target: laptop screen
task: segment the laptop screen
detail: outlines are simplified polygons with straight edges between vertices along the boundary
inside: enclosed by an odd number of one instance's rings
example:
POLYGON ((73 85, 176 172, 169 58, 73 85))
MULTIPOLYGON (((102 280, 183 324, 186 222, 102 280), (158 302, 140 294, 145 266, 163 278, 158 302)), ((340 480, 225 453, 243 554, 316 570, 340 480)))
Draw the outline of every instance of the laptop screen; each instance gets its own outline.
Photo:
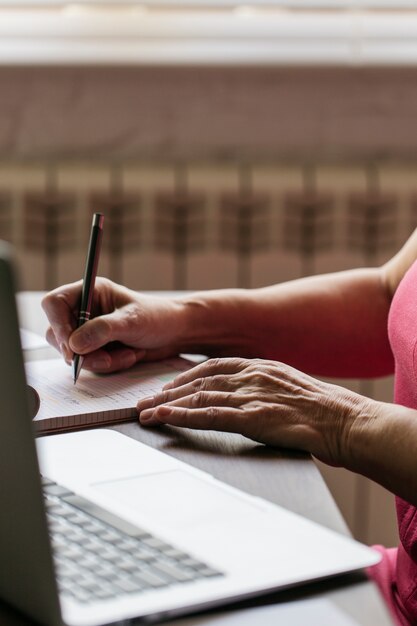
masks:
POLYGON ((11 248, 6 244, 0 241, 0 396, 1 400, 0 431, 0 499, 2 510, 0 518, 0 556, 2 565, 0 569, 0 597, 40 622, 47 624, 61 624, 60 611, 41 491, 39 472, 28 402, 27 391, 20 340, 15 298, 14 278, 11 257, 11 248))

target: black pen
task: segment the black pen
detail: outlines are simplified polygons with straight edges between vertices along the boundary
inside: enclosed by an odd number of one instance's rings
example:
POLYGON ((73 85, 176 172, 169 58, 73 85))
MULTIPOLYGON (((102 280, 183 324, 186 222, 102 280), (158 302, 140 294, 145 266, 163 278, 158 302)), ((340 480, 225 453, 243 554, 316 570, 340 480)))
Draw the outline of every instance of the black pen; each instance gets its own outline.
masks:
MULTIPOLYGON (((90 319, 93 299, 94 288, 98 265, 101 245, 104 215, 100 213, 94 213, 93 217, 90 237, 83 283, 77 329, 90 319)), ((77 380, 82 367, 83 359, 82 355, 74 354, 73 365, 73 373, 74 385, 77 380)))

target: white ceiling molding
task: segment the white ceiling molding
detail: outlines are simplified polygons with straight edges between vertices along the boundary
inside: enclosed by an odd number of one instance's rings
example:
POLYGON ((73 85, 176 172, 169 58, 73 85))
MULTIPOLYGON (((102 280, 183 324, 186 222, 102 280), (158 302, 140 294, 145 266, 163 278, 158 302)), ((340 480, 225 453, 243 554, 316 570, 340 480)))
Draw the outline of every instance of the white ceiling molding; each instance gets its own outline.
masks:
MULTIPOLYGON (((14 0, 13 9, 0 0, 0 65, 134 64, 139 65, 349 65, 417 65, 417 1, 415 10, 390 11, 386 10, 286 10, 266 3, 213 8, 171 8, 141 3, 105 3, 95 4, 88 0, 74 4, 51 0, 43 3, 32 1, 32 8, 16 8, 19 0, 14 0)), ((383 5, 383 0, 369 0, 368 4, 383 5)), ((316 1, 317 7, 327 3, 316 1)), ((224 1, 223 5, 236 3, 224 1)), ((286 4, 284 0, 275 4, 286 4)))
POLYGON ((398 10, 417 9, 417 0, 295 0, 166 0, 123 0, 117 1, 111 0, 0 0, 0 7, 8 7, 12 8, 23 7, 31 8, 36 7, 64 7, 69 5, 114 7, 146 5, 152 7, 169 7, 173 8, 190 7, 233 7, 243 5, 248 5, 262 7, 280 7, 298 10, 341 10, 348 11, 358 9, 374 9, 379 10, 383 9, 398 10))

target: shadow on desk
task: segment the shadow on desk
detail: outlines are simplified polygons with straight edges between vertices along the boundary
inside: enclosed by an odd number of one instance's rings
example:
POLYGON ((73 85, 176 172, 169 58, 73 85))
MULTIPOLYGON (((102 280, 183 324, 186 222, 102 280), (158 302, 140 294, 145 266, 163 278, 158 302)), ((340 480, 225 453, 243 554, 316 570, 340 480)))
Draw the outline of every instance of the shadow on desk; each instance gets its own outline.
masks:
POLYGON ((167 452, 176 451, 184 453, 189 452, 197 452, 201 454, 211 454, 219 457, 240 457, 246 460, 253 458, 257 460, 276 459, 289 459, 293 460, 310 458, 309 454, 295 450, 271 447, 250 440, 238 434, 210 432, 209 439, 206 431, 202 432, 188 429, 169 426, 160 426, 151 429, 155 436, 161 438, 164 442, 160 449, 167 452))

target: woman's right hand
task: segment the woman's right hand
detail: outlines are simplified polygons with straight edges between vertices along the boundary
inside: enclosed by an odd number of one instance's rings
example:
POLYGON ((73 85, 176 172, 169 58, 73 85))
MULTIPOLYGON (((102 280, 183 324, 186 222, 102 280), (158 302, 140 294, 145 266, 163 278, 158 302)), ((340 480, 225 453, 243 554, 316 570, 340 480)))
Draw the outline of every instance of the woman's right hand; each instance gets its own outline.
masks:
POLYGON ((117 284, 105 278, 97 278, 95 283, 92 318, 77 329, 77 319, 82 287, 82 281, 62 286, 48 293, 42 300, 42 305, 50 324, 46 336, 49 343, 62 353, 66 361, 70 363, 75 352, 84 356, 83 367, 98 373, 107 373, 128 368, 141 360, 157 360, 178 354, 180 347, 179 340, 186 324, 184 305, 181 301, 171 298, 144 295, 117 284))

